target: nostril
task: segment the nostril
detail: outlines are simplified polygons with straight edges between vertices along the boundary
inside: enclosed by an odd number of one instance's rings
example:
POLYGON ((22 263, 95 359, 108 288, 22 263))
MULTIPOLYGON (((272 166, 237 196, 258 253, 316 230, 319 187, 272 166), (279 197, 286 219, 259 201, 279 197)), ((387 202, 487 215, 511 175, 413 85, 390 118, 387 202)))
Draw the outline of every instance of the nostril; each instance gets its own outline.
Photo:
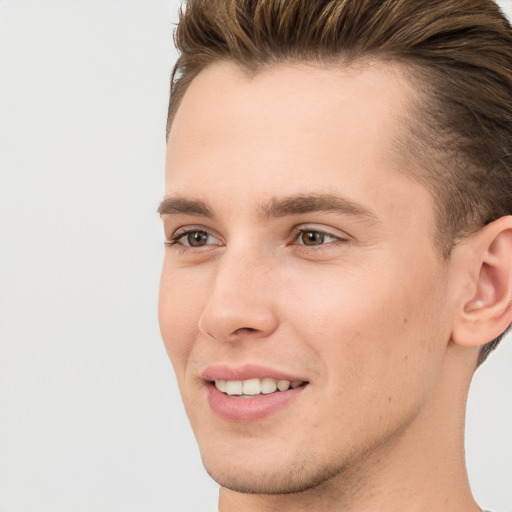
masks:
POLYGON ((215 335, 208 331, 203 331, 205 335, 209 338, 218 342, 225 341, 234 341, 239 340, 245 337, 245 336, 249 337, 253 337, 258 335, 261 331, 257 328, 245 327, 241 327, 228 334, 228 336, 224 337, 221 335, 215 335))
POLYGON ((257 329, 248 327, 242 327, 233 332, 233 334, 244 334, 250 333, 257 332, 257 329))

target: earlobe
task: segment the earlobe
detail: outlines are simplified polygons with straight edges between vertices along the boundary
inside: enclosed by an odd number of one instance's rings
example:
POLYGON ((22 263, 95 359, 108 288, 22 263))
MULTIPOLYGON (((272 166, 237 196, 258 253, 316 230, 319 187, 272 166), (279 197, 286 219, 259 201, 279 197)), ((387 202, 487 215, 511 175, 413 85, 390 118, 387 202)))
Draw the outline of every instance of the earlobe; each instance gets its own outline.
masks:
POLYGON ((452 341, 463 346, 480 346, 494 339, 505 331, 512 321, 512 216, 505 216, 483 227, 471 240, 474 257, 470 263, 471 267, 470 272, 475 275, 469 296, 465 298, 452 332, 452 341))

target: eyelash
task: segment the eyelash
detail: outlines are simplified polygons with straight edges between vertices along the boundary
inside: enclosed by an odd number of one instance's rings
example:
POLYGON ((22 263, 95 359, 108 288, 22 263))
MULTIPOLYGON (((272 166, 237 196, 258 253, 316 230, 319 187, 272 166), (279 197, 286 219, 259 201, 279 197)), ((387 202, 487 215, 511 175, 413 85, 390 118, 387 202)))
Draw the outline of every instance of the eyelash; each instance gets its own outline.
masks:
POLYGON ((174 247, 179 249, 183 251, 192 250, 202 249, 211 245, 199 246, 195 247, 181 243, 181 240, 187 236, 194 233, 203 233, 207 235, 219 239, 210 232, 208 230, 198 226, 199 227, 190 227, 185 229, 181 229, 175 232, 169 239, 165 241, 165 245, 169 247, 174 247))
POLYGON ((337 236, 329 232, 324 230, 311 227, 307 227, 302 226, 297 228, 292 231, 291 235, 290 240, 295 242, 294 245, 298 246, 301 250, 310 251, 318 251, 324 249, 328 246, 338 245, 338 243, 348 240, 340 236, 337 236), (326 236, 334 240, 324 243, 318 244, 314 244, 310 245, 302 243, 298 243, 298 241, 302 235, 307 233, 313 233, 321 236, 325 238, 326 236))
MULTIPOLYGON (((326 246, 338 245, 348 241, 348 237, 338 236, 324 230, 306 226, 301 226, 294 229, 291 234, 287 245, 293 245, 297 247, 302 251, 309 252, 317 252, 328 249, 326 246), (306 233, 314 233, 323 237, 328 237, 334 240, 324 243, 310 245, 302 243, 298 243, 299 237, 306 233)), ((174 248, 182 252, 195 251, 204 251, 204 248, 213 246, 218 244, 209 244, 197 246, 186 245, 180 241, 191 234, 198 233, 203 233, 218 240, 219 238, 203 227, 198 226, 179 230, 174 233, 165 243, 166 246, 174 248)))

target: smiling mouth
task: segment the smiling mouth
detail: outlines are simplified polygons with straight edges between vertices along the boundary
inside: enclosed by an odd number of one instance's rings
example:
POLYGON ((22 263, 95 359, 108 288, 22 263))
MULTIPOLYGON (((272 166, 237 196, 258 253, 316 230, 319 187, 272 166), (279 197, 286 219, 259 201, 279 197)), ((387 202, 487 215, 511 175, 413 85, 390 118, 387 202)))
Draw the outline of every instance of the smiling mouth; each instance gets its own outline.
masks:
POLYGON ((214 385, 219 391, 227 395, 243 398, 251 398, 256 396, 282 392, 307 385, 307 381, 300 381, 278 380, 271 378, 254 378, 246 380, 215 380, 214 385))

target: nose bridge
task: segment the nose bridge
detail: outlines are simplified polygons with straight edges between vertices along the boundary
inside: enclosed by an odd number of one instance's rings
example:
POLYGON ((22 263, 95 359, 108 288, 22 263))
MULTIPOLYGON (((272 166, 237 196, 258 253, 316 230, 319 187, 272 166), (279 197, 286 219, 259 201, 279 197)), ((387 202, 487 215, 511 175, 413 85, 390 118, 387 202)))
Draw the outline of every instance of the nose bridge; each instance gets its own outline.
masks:
POLYGON ((218 261, 211 290, 211 294, 206 304, 199 321, 199 329, 204 333, 220 341, 229 341, 239 339, 242 335, 256 337, 268 336, 276 328, 277 320, 271 281, 272 271, 272 260, 261 251, 252 250, 247 246, 232 250, 227 249, 218 261))

